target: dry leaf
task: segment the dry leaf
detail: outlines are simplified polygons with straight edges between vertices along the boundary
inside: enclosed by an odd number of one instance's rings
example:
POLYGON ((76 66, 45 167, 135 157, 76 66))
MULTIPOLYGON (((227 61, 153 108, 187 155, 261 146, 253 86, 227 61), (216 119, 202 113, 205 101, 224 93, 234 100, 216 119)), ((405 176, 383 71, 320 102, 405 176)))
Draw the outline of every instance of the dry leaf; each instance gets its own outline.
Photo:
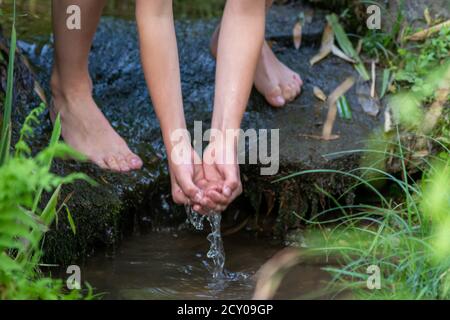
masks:
POLYGON ((47 105, 47 101, 46 97, 45 92, 41 86, 37 81, 34 81, 34 91, 38 96, 43 103, 47 105))
POLYGON ((391 132, 393 128, 393 123, 391 110, 389 106, 385 109, 384 116, 385 114, 384 131, 386 133, 391 132))
POLYGON ((313 88, 313 92, 316 98, 317 98, 322 101, 326 101, 327 100, 327 96, 325 94, 319 87, 315 86, 313 88))
POLYGON ((283 272, 295 266, 299 262, 301 255, 298 248, 287 247, 274 255, 274 256, 261 267, 257 274, 257 281, 255 291, 253 296, 253 300, 267 300, 273 298, 281 282, 282 277, 278 276, 283 272))
POLYGON ((407 37, 406 36, 406 40, 414 41, 418 41, 426 39, 430 35, 440 31, 442 29, 446 27, 450 27, 450 20, 441 23, 437 25, 415 33, 414 34, 407 37))
POLYGON ((317 54, 310 60, 310 64, 313 65, 323 59, 331 53, 334 42, 334 33, 330 24, 328 23, 325 28, 322 36, 321 45, 320 49, 318 54, 317 54))
POLYGON ((302 25, 300 21, 296 23, 293 29, 293 39, 294 45, 297 50, 300 48, 302 39, 302 25))
POLYGON ((372 83, 371 86, 371 97, 374 98, 375 98, 376 92, 376 66, 375 61, 372 61, 371 66, 372 83))
POLYGON ((424 13, 424 17, 428 26, 430 26, 432 23, 432 19, 428 8, 429 7, 425 8, 424 13))
POLYGON ((319 140, 330 141, 339 139, 340 137, 339 135, 335 135, 333 134, 326 138, 322 136, 317 135, 305 134, 299 134, 299 136, 310 138, 317 140, 319 140))
POLYGON ((357 62, 353 59, 349 57, 343 52, 335 45, 333 45, 332 48, 332 53, 336 56, 346 61, 354 64, 357 62))
POLYGON ((361 39, 359 39, 357 44, 356 51, 357 54, 360 55, 362 48, 363 40, 361 39))
POLYGON ((322 139, 327 140, 332 139, 332 131, 336 117, 337 113, 337 107, 336 103, 339 98, 343 95, 354 85, 355 81, 353 77, 349 77, 341 84, 335 89, 328 99, 329 109, 326 121, 323 128, 322 135, 322 139))

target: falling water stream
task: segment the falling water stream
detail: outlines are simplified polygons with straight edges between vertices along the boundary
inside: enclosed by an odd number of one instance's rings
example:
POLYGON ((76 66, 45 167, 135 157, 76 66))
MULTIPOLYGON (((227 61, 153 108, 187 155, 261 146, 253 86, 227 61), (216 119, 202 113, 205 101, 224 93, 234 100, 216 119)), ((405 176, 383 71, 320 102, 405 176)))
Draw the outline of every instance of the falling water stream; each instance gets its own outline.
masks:
POLYGON ((207 254, 207 257, 212 260, 212 266, 206 264, 212 275, 213 279, 217 280, 217 282, 210 285, 217 287, 215 288, 218 289, 222 286, 224 281, 232 281, 248 279, 249 275, 239 272, 238 273, 230 272, 225 269, 225 254, 221 232, 221 214, 216 212, 211 212, 207 217, 201 215, 192 210, 191 206, 185 206, 188 219, 195 229, 199 230, 203 230, 203 223, 206 217, 209 223, 211 228, 211 232, 207 237, 207 239, 210 243, 210 248, 207 254))

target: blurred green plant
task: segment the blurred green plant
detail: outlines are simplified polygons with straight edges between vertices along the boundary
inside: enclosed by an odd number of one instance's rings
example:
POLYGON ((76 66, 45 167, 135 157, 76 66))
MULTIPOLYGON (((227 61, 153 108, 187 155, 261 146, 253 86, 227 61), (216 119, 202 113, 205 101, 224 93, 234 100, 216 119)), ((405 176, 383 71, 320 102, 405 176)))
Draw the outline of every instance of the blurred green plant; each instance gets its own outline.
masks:
MULTIPOLYGON (((332 279, 324 292, 314 293, 318 296, 331 293, 335 297, 343 292, 350 293, 352 297, 364 299, 450 299, 449 283, 450 261, 450 165, 449 149, 445 149, 446 156, 431 157, 420 181, 414 181, 406 169, 406 160, 403 155, 404 150, 399 138, 397 147, 401 150, 400 154, 384 154, 397 157, 403 165, 402 179, 373 166, 363 167, 347 172, 332 170, 312 170, 293 174, 279 180, 289 179, 307 174, 324 173, 343 175, 355 179, 356 184, 337 198, 325 193, 337 205, 306 221, 308 224, 321 227, 312 229, 302 242, 309 247, 301 256, 333 258, 333 265, 323 269, 332 274, 332 279), (359 186, 364 186, 373 192, 380 205, 363 204, 347 205, 339 205, 348 193, 359 186), (367 271, 369 266, 377 266, 381 271, 381 290, 369 290, 366 283, 370 275, 367 271), (389 183, 391 187, 400 190, 401 194, 394 198, 385 197, 373 185, 381 180, 389 183)), ((365 153, 378 152, 378 150, 364 150, 365 153)), ((325 192, 318 187, 318 191, 325 192)), ((351 153, 358 151, 347 151, 351 153)))
MULTIPOLYGON (((79 180, 91 181, 87 176, 77 173, 64 177, 60 177, 50 172, 50 168, 54 158, 69 157, 80 160, 85 158, 60 141, 61 125, 59 115, 55 123, 49 146, 33 157, 29 146, 26 141, 33 137, 33 125, 39 124, 39 117, 44 111, 46 107, 43 103, 31 112, 26 119, 20 132, 20 137, 15 147, 15 152, 11 155, 11 115, 13 100, 14 68, 16 41, 15 23, 13 22, 11 35, 6 94, 3 103, 2 129, 0 139, 0 300, 9 299, 79 299, 83 297, 80 291, 66 291, 61 280, 57 280, 43 276, 39 268, 42 255, 41 247, 44 235, 54 221, 58 211, 57 204, 62 185, 79 180), (44 192, 52 194, 49 201, 44 205, 41 198, 44 192)), ((85 298, 93 298, 90 287, 85 298)))
MULTIPOLYGON (((450 70, 450 62, 444 61, 424 76, 426 80, 423 86, 398 93, 389 101, 395 118, 394 134, 388 133, 371 141, 366 149, 345 151, 329 155, 363 153, 363 165, 359 168, 346 172, 335 170, 310 170, 292 174, 276 181, 281 181, 309 174, 325 173, 344 176, 355 180, 355 184, 335 198, 316 185, 317 190, 330 198, 335 205, 308 220, 298 217, 309 224, 320 228, 313 228, 301 243, 308 245, 306 252, 301 252, 301 257, 312 257, 333 258, 333 265, 323 269, 332 274, 333 278, 324 292, 314 293, 318 296, 331 293, 334 297, 344 292, 349 293, 354 297, 365 299, 450 299, 450 151, 445 142, 435 131, 428 132, 432 135, 426 137, 424 127, 428 127, 427 122, 433 110, 441 108, 448 101, 450 70), (349 193, 362 186, 372 193, 376 201, 374 206, 373 200, 353 205, 342 205, 349 193), (367 283, 370 275, 368 271, 371 266, 377 266, 381 272, 381 290, 369 290, 367 283), (418 156, 419 162, 415 162, 416 146, 422 139, 430 141, 438 152, 431 152, 418 156), (395 174, 387 168, 386 163, 392 159, 400 164, 395 174), (410 147, 404 142, 411 140, 408 129, 416 134, 416 144, 410 147), (387 185, 393 192, 387 196, 378 189, 380 185, 387 185), (430 101, 435 101, 428 110, 422 106, 430 101)), ((449 127, 448 122, 443 126, 448 133, 449 127)), ((448 118, 448 109, 443 114, 448 118)))

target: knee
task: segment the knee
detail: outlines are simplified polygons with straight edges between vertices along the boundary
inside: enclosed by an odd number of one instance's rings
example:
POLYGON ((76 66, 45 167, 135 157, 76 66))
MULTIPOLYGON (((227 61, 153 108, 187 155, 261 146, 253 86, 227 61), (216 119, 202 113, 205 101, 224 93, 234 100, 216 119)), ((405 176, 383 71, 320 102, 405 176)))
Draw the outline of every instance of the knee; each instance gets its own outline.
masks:
POLYGON ((265 5, 267 0, 227 0, 227 6, 231 7, 234 12, 237 13, 247 14, 251 14, 261 11, 258 9, 264 8, 265 5))

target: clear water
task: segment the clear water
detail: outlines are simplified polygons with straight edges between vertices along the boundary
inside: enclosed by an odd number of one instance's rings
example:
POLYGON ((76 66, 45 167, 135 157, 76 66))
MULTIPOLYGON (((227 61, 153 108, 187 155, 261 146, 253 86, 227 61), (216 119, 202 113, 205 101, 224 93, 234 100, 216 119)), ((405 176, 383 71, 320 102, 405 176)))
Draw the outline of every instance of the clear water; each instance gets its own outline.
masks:
MULTIPOLYGON (((105 293, 104 299, 252 299, 256 282, 256 273, 263 264, 282 248, 278 242, 263 238, 259 239, 250 234, 240 233, 224 237, 224 246, 227 251, 225 269, 247 276, 222 279, 214 278, 210 268, 212 262, 206 255, 210 245, 205 238, 208 233, 183 230, 175 232, 167 231, 132 237, 124 242, 118 249, 114 256, 109 256, 104 253, 100 253, 88 260, 86 264, 81 266, 82 282, 88 281, 95 289, 95 293, 105 293)), ((275 298, 294 299, 313 293, 322 288, 329 277, 321 268, 320 264, 309 263, 297 266, 288 273, 275 298)))
POLYGON ((209 223, 211 230, 207 237, 210 244, 210 248, 206 255, 212 262, 212 265, 205 262, 205 265, 212 275, 213 281, 209 286, 219 290, 225 286, 226 282, 231 281, 238 281, 247 279, 250 276, 241 272, 231 272, 225 269, 225 253, 221 231, 221 213, 213 212, 207 217, 203 216, 193 211, 190 206, 186 206, 186 211, 189 222, 193 225, 196 230, 203 230, 203 225, 205 218, 209 223))

